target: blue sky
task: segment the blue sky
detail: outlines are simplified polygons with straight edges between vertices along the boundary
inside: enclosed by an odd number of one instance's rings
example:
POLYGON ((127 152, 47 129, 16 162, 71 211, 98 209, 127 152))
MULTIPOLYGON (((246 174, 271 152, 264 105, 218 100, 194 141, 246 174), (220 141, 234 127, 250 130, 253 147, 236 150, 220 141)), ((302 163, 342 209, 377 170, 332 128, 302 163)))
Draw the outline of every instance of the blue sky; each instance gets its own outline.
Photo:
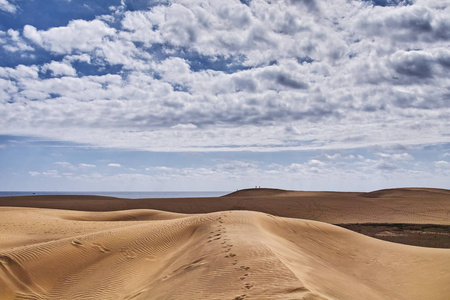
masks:
POLYGON ((450 187, 450 0, 420 0, 326 1, 306 0, 264 1, 196 0, 164 1, 0 0, 0 190, 120 191, 203 190, 233 190, 257 185, 300 190, 347 190, 362 191, 405 186, 450 187))

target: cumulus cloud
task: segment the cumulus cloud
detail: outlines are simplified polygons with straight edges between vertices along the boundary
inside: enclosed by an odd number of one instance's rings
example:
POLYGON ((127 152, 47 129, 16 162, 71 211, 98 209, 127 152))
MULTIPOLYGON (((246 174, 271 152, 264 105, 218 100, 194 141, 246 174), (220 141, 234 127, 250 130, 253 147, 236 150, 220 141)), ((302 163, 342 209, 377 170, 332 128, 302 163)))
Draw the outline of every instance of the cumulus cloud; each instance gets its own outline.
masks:
POLYGON ((437 167, 442 168, 446 168, 450 167, 450 163, 446 161, 436 161, 435 164, 437 167))
MULTIPOLYGON (((0 134, 36 135, 99 146, 164 151, 227 151, 245 150, 272 151, 294 149, 334 149, 396 144, 412 145, 448 142, 449 85, 450 54, 448 37, 450 5, 444 1, 279 1, 275 3, 262 1, 178 0, 168 5, 161 2, 129 11, 125 4, 111 9, 111 13, 92 20, 72 20, 66 25, 42 30, 30 25, 0 33, 2 49, 17 56, 33 53, 38 59, 0 68, 0 129, 0 134)), ((400 161, 398 157, 388 162, 400 161)))
POLYGON ((147 168, 146 175, 160 181, 182 182, 190 179, 194 182, 198 182, 200 178, 212 178, 225 182, 231 187, 245 187, 251 182, 268 186, 278 185, 283 186, 283 181, 286 186, 298 185, 314 189, 325 186, 330 189, 344 190, 350 186, 355 190, 369 190, 375 188, 382 188, 400 186, 405 184, 400 178, 406 178, 409 184, 419 181, 425 176, 434 180, 447 175, 448 162, 438 161, 433 165, 425 167, 412 158, 411 160, 406 153, 392 153, 389 158, 378 156, 373 157, 351 154, 337 153, 335 154, 322 154, 302 162, 293 162, 286 164, 273 163, 269 165, 255 161, 242 161, 236 160, 225 163, 220 162, 210 167, 188 168, 180 168, 160 166, 147 168), (397 164, 389 159, 393 157, 403 159, 403 164, 397 164), (348 183, 353 181, 355 185, 348 183))
POLYGON ((437 40, 448 40, 450 37, 448 33, 448 29, 450 24, 445 16, 448 11, 447 4, 444 9, 435 10, 428 6, 427 3, 418 3, 417 5, 403 6, 393 9, 389 7, 375 7, 362 13, 358 21, 358 27, 370 35, 379 36, 388 36, 404 42, 411 41, 417 41, 434 42, 437 40))
MULTIPOLYGON (((64 162, 55 163, 60 169, 54 170, 44 167, 37 171, 29 171, 29 176, 37 178, 44 177, 48 180, 56 180, 66 186, 72 185, 95 186, 99 189, 114 189, 118 185, 137 190, 145 188, 156 190, 167 189, 190 190, 204 190, 213 189, 232 190, 254 186, 289 188, 313 190, 317 189, 365 191, 381 188, 430 184, 434 186, 446 186, 450 174, 449 163, 445 159, 424 163, 419 156, 424 154, 417 148, 411 153, 402 151, 399 147, 386 148, 381 152, 373 152, 361 149, 345 150, 292 152, 250 155, 246 153, 236 155, 213 153, 200 156, 193 154, 158 154, 159 157, 184 158, 189 157, 193 159, 184 160, 182 165, 170 160, 165 163, 157 159, 151 164, 134 168, 117 167, 94 169, 96 168, 81 168, 79 164, 64 162)), ((439 146, 427 153, 443 153, 439 157, 445 154, 439 146)), ((99 160, 100 164, 105 160, 99 160)))
POLYGON ((27 53, 34 50, 34 48, 29 45, 23 38, 18 30, 15 30, 10 28, 6 32, 0 31, 0 45, 5 51, 13 53, 17 52, 21 52, 24 57, 27 53))
POLYGON ((69 54, 77 50, 82 51, 91 51, 98 47, 106 37, 114 35, 116 30, 110 27, 102 21, 98 20, 87 21, 83 20, 73 20, 66 26, 52 28, 46 31, 37 30, 33 25, 26 25, 23 30, 24 36, 40 46, 50 51, 61 54, 69 54))
POLYGON ((408 52, 402 51, 395 53, 391 58, 391 62, 394 68, 397 73, 409 76, 414 76, 422 79, 427 78, 433 76, 432 71, 432 64, 433 58, 430 54, 422 52, 416 51, 410 51, 408 52))
POLYGON ((378 156, 383 159, 385 159, 397 161, 404 161, 413 160, 414 158, 408 153, 397 153, 393 154, 387 153, 377 153, 377 157, 378 156))
POLYGON ((44 72, 48 72, 47 71, 51 72, 53 76, 76 76, 76 71, 69 63, 52 61, 53 62, 43 65, 43 66, 41 70, 44 72))
POLYGON ((0 0, 0 10, 9 13, 15 13, 17 10, 18 9, 16 5, 12 4, 11 1, 5 0, 0 0))

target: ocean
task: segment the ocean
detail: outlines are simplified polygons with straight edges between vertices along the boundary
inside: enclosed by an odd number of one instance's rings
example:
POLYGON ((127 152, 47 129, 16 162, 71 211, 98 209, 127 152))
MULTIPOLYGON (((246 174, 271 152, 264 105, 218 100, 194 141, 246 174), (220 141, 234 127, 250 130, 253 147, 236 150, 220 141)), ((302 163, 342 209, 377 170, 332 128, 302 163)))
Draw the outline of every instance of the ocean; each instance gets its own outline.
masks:
POLYGON ((219 191, 188 191, 154 192, 156 191, 150 192, 91 192, 66 192, 44 191, 0 191, 0 197, 20 196, 43 195, 92 195, 134 199, 143 198, 184 198, 207 197, 217 197, 225 195, 231 192, 219 191))

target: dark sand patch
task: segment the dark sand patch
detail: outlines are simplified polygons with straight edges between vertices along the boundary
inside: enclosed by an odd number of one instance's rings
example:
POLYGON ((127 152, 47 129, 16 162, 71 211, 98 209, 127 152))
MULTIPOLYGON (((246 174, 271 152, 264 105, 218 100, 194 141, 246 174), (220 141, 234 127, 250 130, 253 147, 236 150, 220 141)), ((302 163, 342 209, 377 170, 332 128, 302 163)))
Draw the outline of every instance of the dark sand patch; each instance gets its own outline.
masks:
POLYGON ((450 248, 450 225, 420 224, 409 224, 387 223, 366 223, 364 224, 335 224, 337 225, 362 234, 383 240, 402 244, 435 248, 450 248))

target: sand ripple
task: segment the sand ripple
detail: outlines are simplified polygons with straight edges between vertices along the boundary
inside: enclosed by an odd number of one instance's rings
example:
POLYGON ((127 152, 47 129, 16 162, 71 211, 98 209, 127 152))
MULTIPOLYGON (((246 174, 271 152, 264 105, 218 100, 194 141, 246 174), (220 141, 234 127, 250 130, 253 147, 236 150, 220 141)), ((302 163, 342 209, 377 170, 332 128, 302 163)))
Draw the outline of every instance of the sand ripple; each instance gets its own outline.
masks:
POLYGON ((146 209, 109 212, 85 212, 29 208, 1 208, 0 215, 2 229, 1 240, 10 240, 0 246, 0 294, 2 299, 384 299, 447 299, 450 294, 450 250, 425 248, 396 244, 367 237, 343 228, 321 222, 277 217, 264 213, 244 211, 227 211, 195 215, 171 213, 146 209))

